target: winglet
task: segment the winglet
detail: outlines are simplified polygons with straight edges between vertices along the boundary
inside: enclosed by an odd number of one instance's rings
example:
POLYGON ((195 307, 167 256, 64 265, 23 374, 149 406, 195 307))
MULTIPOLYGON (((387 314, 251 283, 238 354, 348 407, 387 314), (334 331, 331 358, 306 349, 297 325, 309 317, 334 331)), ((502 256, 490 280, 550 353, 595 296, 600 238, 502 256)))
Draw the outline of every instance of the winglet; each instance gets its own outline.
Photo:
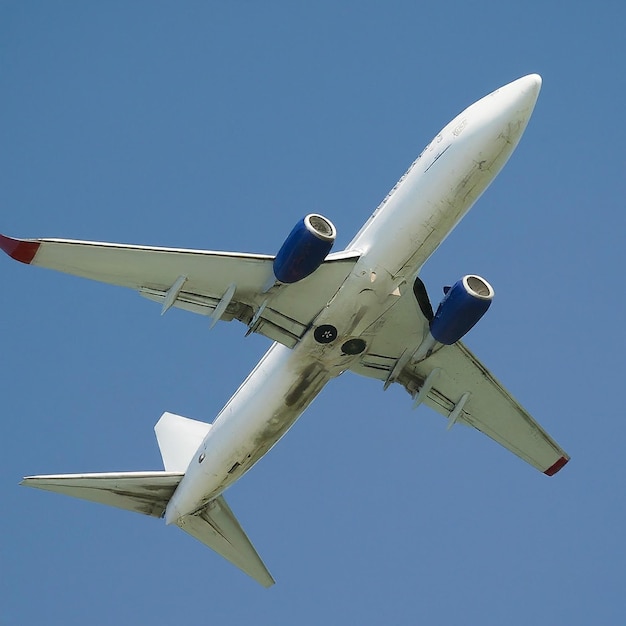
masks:
POLYGON ((563 456, 549 468, 543 472, 548 476, 552 476, 555 474, 567 464, 569 460, 569 457, 563 456))
POLYGON ((0 234, 0 248, 7 254, 16 260, 26 264, 30 264, 35 256, 40 246, 40 242, 33 240, 23 240, 10 238, 0 234))

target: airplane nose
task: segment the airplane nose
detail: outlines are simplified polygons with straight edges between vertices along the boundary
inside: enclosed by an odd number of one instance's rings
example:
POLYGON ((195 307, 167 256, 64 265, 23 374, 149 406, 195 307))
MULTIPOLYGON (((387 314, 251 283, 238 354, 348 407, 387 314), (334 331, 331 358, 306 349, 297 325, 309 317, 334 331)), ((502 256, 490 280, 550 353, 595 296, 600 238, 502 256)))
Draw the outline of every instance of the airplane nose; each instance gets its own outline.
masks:
POLYGON ((538 74, 529 74, 515 81, 511 84, 519 83, 524 90, 528 90, 532 91, 537 96, 542 84, 542 77, 538 74))
POLYGON ((499 102, 503 110, 519 112, 522 118, 529 118, 537 100, 542 84, 542 78, 537 74, 530 74, 514 81, 500 88, 493 94, 499 102))
POLYGON ((534 105, 538 97, 542 84, 542 79, 540 75, 536 74, 530 74, 517 80, 512 84, 519 83, 520 93, 520 97, 528 102, 528 104, 534 107, 534 105))
MULTIPOLYGON (((512 150, 519 140, 530 118, 536 103, 541 88, 542 80, 538 74, 530 74, 505 85, 486 96, 468 108, 460 117, 465 117, 472 120, 475 131, 486 146, 493 146, 498 141, 497 137, 505 137, 512 150)), ((451 127, 457 127, 458 119, 451 123, 451 127)))

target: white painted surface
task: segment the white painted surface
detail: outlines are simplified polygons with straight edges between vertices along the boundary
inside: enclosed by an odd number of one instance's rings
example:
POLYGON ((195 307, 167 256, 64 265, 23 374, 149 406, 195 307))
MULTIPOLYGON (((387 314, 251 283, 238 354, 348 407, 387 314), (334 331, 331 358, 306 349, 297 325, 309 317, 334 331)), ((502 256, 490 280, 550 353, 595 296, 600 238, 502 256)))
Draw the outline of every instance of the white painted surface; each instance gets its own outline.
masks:
POLYGON ((202 462, 194 458, 166 509, 166 523, 171 523, 202 508, 254 465, 284 434, 330 379, 344 371, 360 356, 344 355, 340 347, 347 339, 361 335, 398 299, 398 285, 411 279, 487 187, 512 153, 522 135, 535 104, 541 84, 540 76, 531 75, 513 82, 485 97, 465 110, 444 128, 422 153, 348 247, 363 254, 351 274, 314 321, 314 325, 331 324, 339 330, 339 337, 331 343, 320 345, 309 331, 292 351, 275 343, 219 414, 197 454, 204 454, 202 462))

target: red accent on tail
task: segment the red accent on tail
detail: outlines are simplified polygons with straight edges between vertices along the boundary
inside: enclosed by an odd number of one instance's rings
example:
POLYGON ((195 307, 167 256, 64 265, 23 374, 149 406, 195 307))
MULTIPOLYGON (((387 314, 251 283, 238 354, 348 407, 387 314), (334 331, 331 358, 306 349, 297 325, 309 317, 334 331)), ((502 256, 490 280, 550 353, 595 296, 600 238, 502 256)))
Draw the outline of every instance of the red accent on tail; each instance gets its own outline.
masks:
POLYGON ((0 234, 0 248, 15 260, 26 264, 30 264, 37 253, 40 243, 35 241, 28 241, 10 238, 0 234))
POLYGON ((551 467, 544 471, 544 474, 549 475, 547 476, 552 476, 565 466, 570 459, 567 457, 561 457, 558 461, 551 466, 551 467))

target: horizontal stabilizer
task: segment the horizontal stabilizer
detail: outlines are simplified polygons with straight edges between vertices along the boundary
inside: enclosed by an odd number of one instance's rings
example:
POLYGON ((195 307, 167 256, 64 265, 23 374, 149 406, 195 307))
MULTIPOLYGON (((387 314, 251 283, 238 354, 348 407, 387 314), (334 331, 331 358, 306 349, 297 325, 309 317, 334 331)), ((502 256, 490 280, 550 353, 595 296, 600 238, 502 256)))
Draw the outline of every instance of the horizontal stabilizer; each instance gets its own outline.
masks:
POLYGON ((212 501, 197 514, 182 517, 176 523, 180 528, 221 555, 265 587, 269 587, 276 583, 224 499, 221 495, 212 501))
POLYGON ((211 428, 211 424, 184 417, 171 413, 165 412, 158 421, 154 428, 164 465, 166 472, 186 472, 192 458, 211 428))
POLYGON ((154 472, 121 472, 78 474, 52 475, 25 477, 20 484, 45 490, 51 491, 156 517, 162 517, 166 507, 182 477, 183 473, 152 471, 154 472))

